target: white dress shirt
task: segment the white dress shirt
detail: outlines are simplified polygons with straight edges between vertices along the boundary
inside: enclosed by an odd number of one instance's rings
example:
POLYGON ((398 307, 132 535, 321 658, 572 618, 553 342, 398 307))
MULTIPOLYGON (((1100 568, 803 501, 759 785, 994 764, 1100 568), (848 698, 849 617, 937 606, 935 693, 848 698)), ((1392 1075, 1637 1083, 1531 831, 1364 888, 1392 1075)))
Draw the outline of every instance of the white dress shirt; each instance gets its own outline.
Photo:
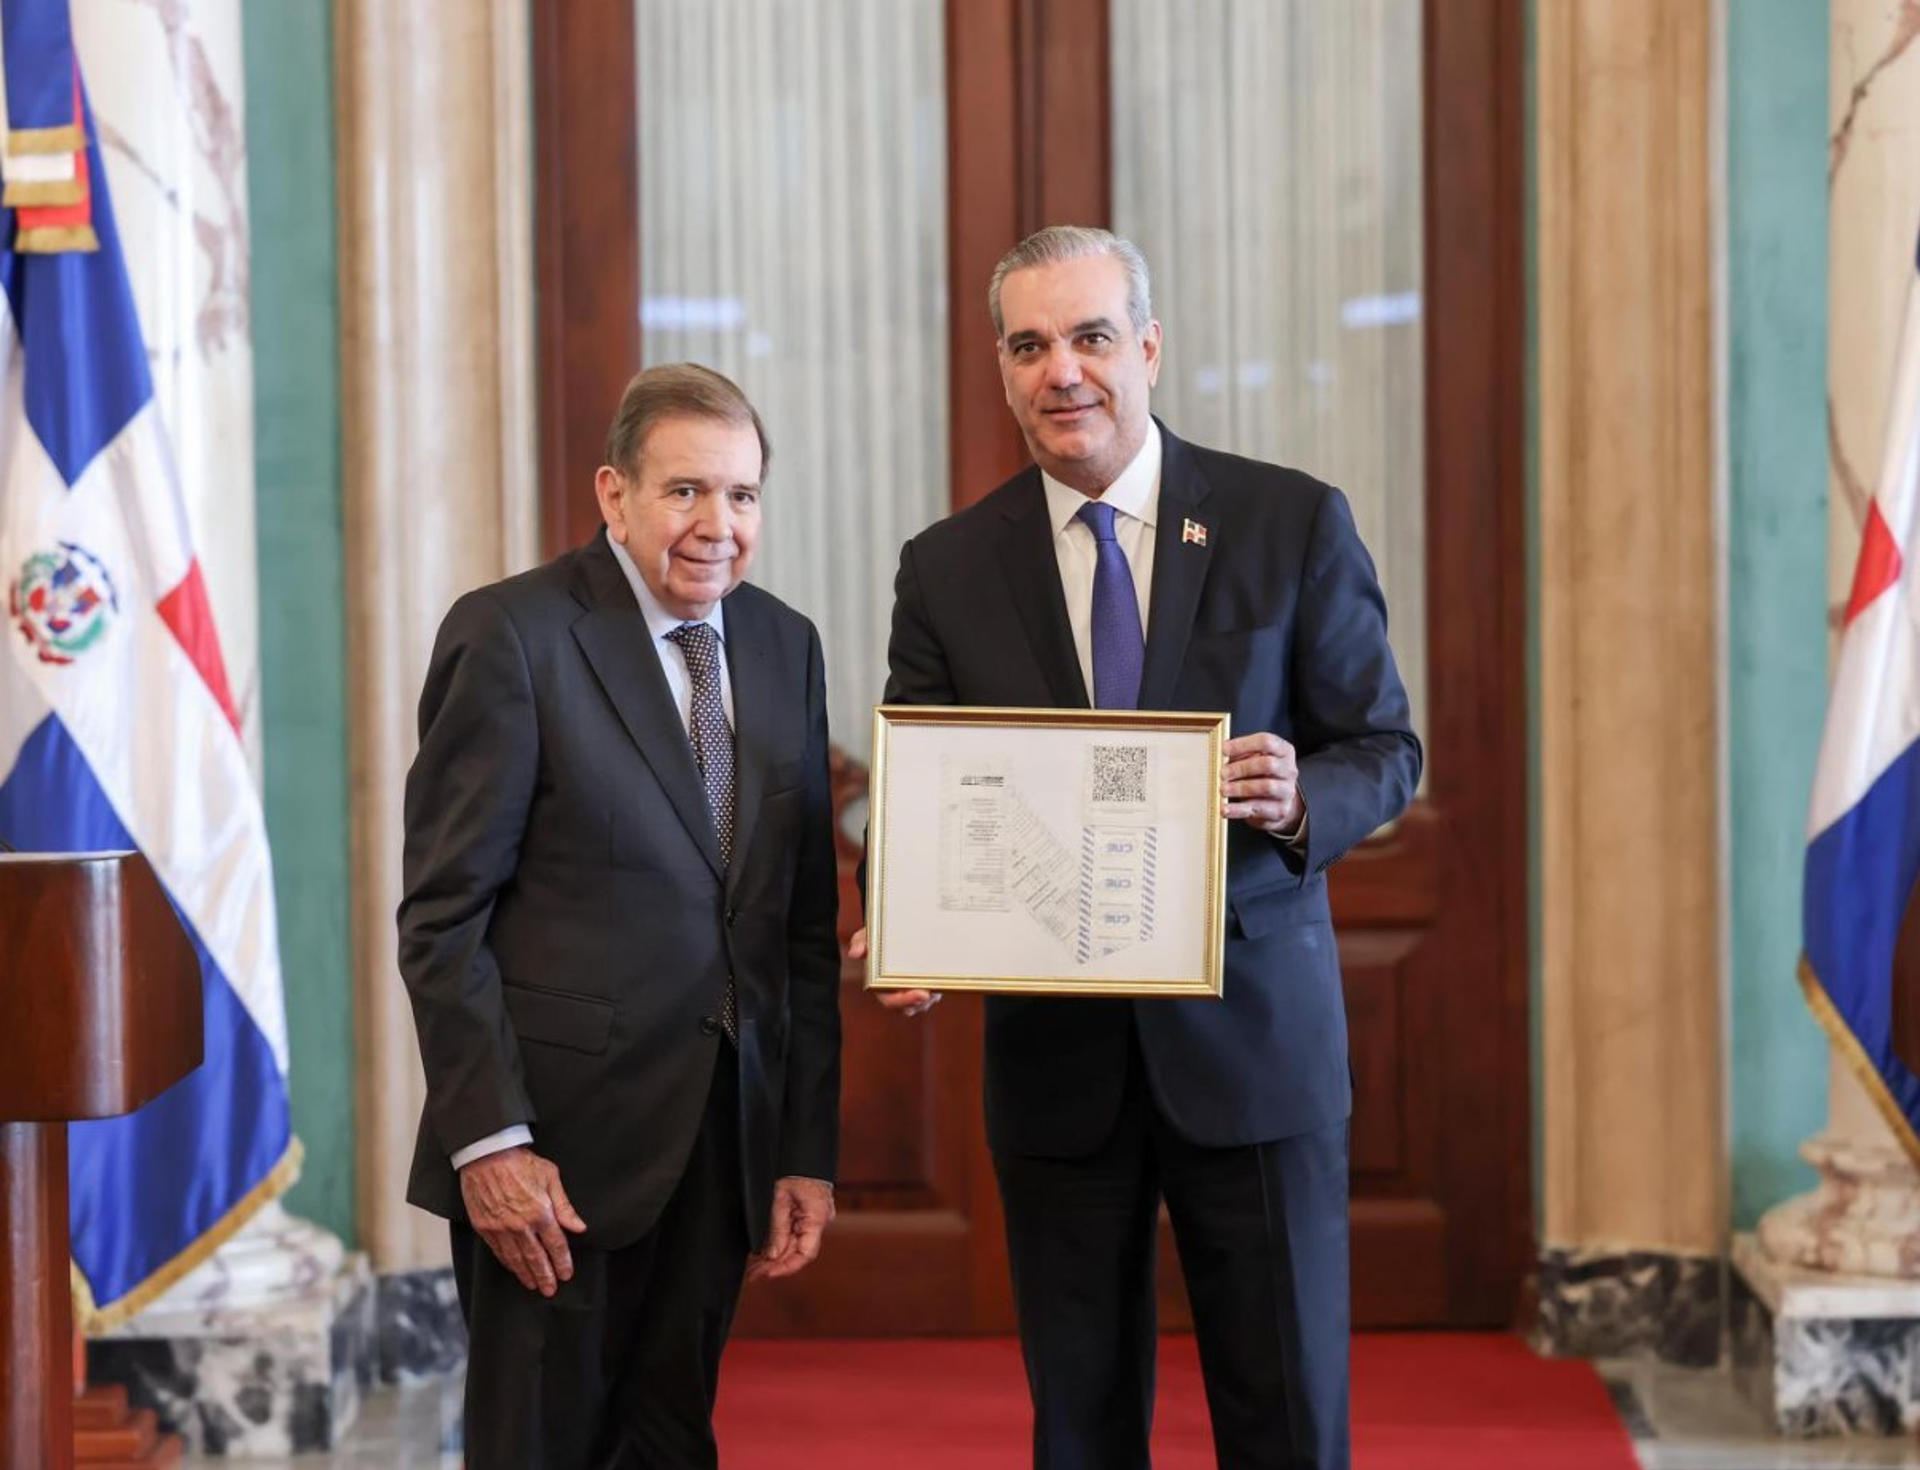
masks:
MULTIPOLYGON (((627 550, 609 536, 608 544, 634 593, 683 727, 689 727, 691 708, 691 679, 682 648, 667 635, 687 621, 666 610, 648 587, 627 550)), ((532 1130, 525 1124, 515 1124, 480 1139, 454 1152, 450 1158, 455 1169, 504 1149, 532 1144, 532 1130)), ((725 650, 723 604, 717 602, 704 620, 716 631, 723 703, 729 725, 734 721, 733 697, 725 650)))
MULTIPOLYGON (((1163 444, 1158 425, 1149 420, 1148 433, 1138 453, 1098 499, 1114 509, 1115 537, 1130 562, 1144 639, 1148 623, 1163 444)), ((1075 648, 1089 697, 1094 689, 1092 638, 1092 594, 1098 555, 1092 528, 1075 518, 1091 498, 1041 472, 1054 538, 1054 545, 1075 648)))
MULTIPOLYGON (((1144 639, 1148 625, 1163 449, 1159 426, 1150 420, 1148 434, 1139 452, 1099 498, 1114 509, 1115 538, 1126 554, 1134 582, 1144 639)), ((1075 649, 1090 699, 1094 686, 1092 642, 1092 596, 1098 553, 1092 529, 1076 517, 1090 498, 1041 472, 1054 538, 1054 546, 1075 649)), ((1307 820, 1303 791, 1301 814, 1292 830, 1274 835, 1298 852, 1306 850, 1307 820)))

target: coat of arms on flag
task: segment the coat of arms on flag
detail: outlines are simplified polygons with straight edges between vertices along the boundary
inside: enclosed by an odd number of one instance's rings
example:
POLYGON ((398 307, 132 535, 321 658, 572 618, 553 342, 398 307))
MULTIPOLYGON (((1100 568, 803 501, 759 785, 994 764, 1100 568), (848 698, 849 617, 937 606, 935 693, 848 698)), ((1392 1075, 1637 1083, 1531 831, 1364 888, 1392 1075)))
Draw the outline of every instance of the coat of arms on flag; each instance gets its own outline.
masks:
POLYGON ((98 640, 119 603, 106 567, 79 546, 63 542, 52 551, 32 554, 9 589, 8 607, 19 631, 33 646, 43 662, 70 663, 98 640))
POLYGON ((1815 1013, 1915 1164, 1920 1167, 1920 1080, 1893 1044, 1895 957, 1902 925, 1920 877, 1920 581, 1914 565, 1920 557, 1920 275, 1911 278, 1884 453, 1858 556, 1815 778, 1804 884, 1804 986, 1815 1013))
POLYGON ((199 954, 204 984, 205 1064, 135 1115, 74 1125, 70 1134, 70 1204, 76 1287, 83 1326, 114 1326, 159 1295, 296 1178, 301 1150, 289 1123, 285 1023, 265 822, 239 737, 214 623, 151 379, 63 0, 0 0, 6 127, 0 170, 0 566, 9 615, 0 665, 0 838, 26 851, 141 850, 161 879, 199 954))

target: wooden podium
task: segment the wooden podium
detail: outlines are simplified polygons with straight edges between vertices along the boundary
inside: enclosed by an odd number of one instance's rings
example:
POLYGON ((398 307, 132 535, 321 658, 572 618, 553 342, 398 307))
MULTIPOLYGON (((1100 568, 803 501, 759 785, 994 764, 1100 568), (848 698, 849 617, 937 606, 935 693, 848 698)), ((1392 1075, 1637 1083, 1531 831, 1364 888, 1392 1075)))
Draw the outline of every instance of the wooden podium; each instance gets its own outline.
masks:
MULTIPOLYGON (((74 1349, 70 1271, 66 1123, 130 1113, 192 1071, 202 1060, 202 979, 197 955, 148 863, 135 853, 66 855, 0 853, 0 1470, 69 1470, 75 1463, 74 1349)), ((151 1416, 117 1433, 116 1463, 153 1462, 151 1416)), ((81 1417, 95 1420, 114 1411, 112 1401, 87 1403, 81 1417)))

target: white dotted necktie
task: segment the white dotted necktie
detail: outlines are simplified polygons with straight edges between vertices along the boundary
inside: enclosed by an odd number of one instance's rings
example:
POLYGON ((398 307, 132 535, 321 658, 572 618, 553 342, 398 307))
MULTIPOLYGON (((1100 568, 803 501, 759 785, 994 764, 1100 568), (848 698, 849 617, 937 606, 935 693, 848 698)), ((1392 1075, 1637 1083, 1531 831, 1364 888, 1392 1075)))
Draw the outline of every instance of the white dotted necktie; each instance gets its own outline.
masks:
MULTIPOLYGON (((713 820, 723 871, 730 862, 734 834, 735 812, 734 742, 723 703, 718 640, 714 627, 704 622, 687 622, 671 630, 666 636, 680 646, 691 680, 689 733, 713 820)), ((737 1006, 734 983, 730 973, 722 1004, 720 1022, 728 1038, 738 1045, 737 1006)))

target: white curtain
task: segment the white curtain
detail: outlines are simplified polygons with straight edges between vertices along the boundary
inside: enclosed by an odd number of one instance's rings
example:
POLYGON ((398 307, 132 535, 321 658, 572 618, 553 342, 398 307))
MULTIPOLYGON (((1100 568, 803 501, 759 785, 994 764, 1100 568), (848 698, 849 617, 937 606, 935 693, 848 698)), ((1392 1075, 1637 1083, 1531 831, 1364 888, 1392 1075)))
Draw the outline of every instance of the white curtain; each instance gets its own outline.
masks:
POLYGON ((754 580, 811 616, 823 635, 835 743, 864 761, 870 748, 871 709, 882 689, 892 581, 901 542, 946 511, 948 498, 945 107, 942 0, 636 0, 643 352, 646 363, 698 360, 736 379, 761 411, 774 447, 754 580))
POLYGON ((1423 439, 1420 0, 1112 0, 1114 227, 1142 247, 1152 269, 1155 311, 1166 329, 1166 361, 1154 406, 1177 433, 1207 445, 1301 468, 1344 489, 1381 572, 1396 649, 1419 722, 1426 717, 1423 439))

